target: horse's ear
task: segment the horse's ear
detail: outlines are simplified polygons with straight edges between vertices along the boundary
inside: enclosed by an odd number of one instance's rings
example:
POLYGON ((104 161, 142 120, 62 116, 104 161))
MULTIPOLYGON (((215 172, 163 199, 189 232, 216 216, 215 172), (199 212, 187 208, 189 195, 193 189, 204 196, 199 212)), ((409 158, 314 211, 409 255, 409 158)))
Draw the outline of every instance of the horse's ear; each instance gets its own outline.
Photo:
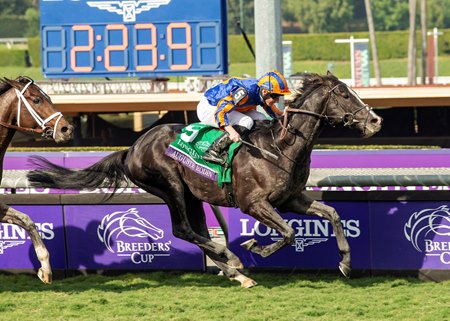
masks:
POLYGON ((15 81, 16 81, 22 84, 34 83, 33 79, 29 78, 31 77, 25 76, 20 76, 15 79, 15 81))
POLYGON ((19 87, 16 85, 16 81, 13 80, 6 77, 3 77, 1 80, 2 83, 5 83, 12 87, 17 88, 15 87, 19 87))

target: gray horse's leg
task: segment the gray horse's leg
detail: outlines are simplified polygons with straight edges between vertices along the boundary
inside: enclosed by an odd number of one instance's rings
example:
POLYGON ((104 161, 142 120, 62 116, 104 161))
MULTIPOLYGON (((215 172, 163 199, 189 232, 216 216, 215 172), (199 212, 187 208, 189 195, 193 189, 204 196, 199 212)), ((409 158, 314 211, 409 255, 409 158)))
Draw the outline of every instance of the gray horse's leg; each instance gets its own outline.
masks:
POLYGON ((179 206, 175 206, 175 209, 168 204, 170 209, 172 222, 172 229, 174 236, 197 245, 210 253, 210 257, 227 265, 232 268, 238 268, 236 269, 244 268, 239 258, 224 246, 217 243, 204 236, 197 234, 192 228, 182 210, 179 206))
MULTIPOLYGON (((212 259, 213 261, 217 266, 224 274, 227 277, 231 280, 235 280, 239 282, 240 282, 242 288, 249 288, 253 287, 257 285, 257 282, 252 279, 241 273, 236 269, 232 268, 225 264, 216 260, 212 259)), ((207 255, 211 258, 208 254, 206 250, 205 253, 207 255)))
POLYGON ((38 259, 40 262, 41 266, 39 269, 37 274, 43 283, 47 284, 51 284, 52 280, 52 273, 49 258, 49 253, 38 232, 34 223, 29 216, 8 206, 5 204, 1 204, 0 207, 1 208, 0 215, 0 222, 5 223, 17 225, 23 228, 27 232, 31 239, 38 259))
POLYGON ((247 213, 268 227, 275 229, 284 237, 282 239, 268 245, 258 245, 256 240, 252 239, 242 243, 241 246, 264 257, 267 257, 285 246, 293 243, 294 239, 294 231, 273 208, 268 202, 260 202, 252 204, 247 213))
MULTIPOLYGON (((188 210, 188 218, 191 225, 195 232, 204 237, 210 239, 210 237, 206 223, 206 219, 203 207, 201 202, 197 200, 192 197, 186 197, 187 206, 188 210)), ((210 251, 206 249, 202 249, 207 256, 211 258, 211 259, 216 265, 224 274, 227 277, 231 280, 235 280, 240 282, 242 288, 249 288, 257 285, 257 282, 241 273, 235 268, 230 267, 226 264, 215 259, 216 255, 210 251)))
POLYGON ((172 226, 172 231, 174 236, 196 245, 210 252, 214 257, 214 259, 224 263, 233 268, 244 268, 239 258, 230 251, 224 246, 220 245, 205 237, 196 233, 192 228, 188 219, 187 214, 186 197, 190 197, 190 192, 184 188, 183 184, 179 179, 168 174, 166 174, 165 186, 148 186, 138 181, 134 181, 138 186, 150 193, 156 194, 164 200, 169 208, 172 226))
POLYGON ((314 215, 327 219, 332 225, 334 233, 336 236, 337 244, 342 258, 339 267, 344 276, 349 277, 351 270, 351 264, 350 247, 344 233, 344 231, 339 214, 337 212, 334 208, 314 200, 308 196, 302 193, 298 198, 291 201, 283 206, 280 210, 288 212, 293 212, 301 214, 314 215))

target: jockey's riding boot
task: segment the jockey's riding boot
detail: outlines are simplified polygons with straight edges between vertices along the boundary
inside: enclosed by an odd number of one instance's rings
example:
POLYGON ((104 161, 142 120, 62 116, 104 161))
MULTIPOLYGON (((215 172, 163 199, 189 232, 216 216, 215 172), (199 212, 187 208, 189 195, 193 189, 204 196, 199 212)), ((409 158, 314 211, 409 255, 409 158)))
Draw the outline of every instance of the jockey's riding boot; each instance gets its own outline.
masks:
POLYGON ((227 161, 228 155, 224 150, 233 143, 229 136, 229 132, 225 132, 217 138, 205 152, 201 159, 209 162, 216 163, 225 166, 227 161))

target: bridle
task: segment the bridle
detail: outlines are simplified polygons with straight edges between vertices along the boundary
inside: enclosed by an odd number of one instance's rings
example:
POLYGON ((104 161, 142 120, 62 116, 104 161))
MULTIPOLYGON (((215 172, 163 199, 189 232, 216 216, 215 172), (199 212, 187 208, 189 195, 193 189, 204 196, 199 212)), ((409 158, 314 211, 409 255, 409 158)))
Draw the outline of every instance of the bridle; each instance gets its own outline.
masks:
MULTIPOLYGON (((346 112, 344 108, 339 104, 339 100, 335 99, 337 106, 341 108, 344 112, 342 116, 330 116, 326 115, 329 103, 332 96, 332 93, 336 95, 334 90, 341 85, 346 85, 342 83, 339 83, 327 91, 327 97, 324 110, 320 114, 312 111, 293 108, 287 106, 284 110, 284 118, 282 124, 280 120, 280 124, 282 128, 279 138, 284 139, 291 126, 288 123, 288 119, 289 113, 297 113, 309 115, 319 118, 321 121, 324 120, 332 126, 339 122, 343 122, 343 127, 350 127, 359 122, 355 117, 357 113, 364 109, 368 109, 370 114, 371 109, 372 109, 369 105, 365 104, 363 106, 352 112, 346 112)), ((367 115, 365 122, 367 125, 368 117, 367 115)), ((314 90, 311 94, 316 90, 322 87, 320 86, 314 90)), ((352 91, 359 99, 359 96, 352 90, 352 91)))
POLYGON ((16 87, 15 90, 18 100, 17 115, 17 126, 1 121, 0 120, 0 125, 7 128, 18 130, 24 132, 30 132, 35 133, 42 134, 43 137, 47 138, 51 137, 55 140, 56 133, 56 129, 59 122, 63 116, 61 112, 56 112, 51 115, 45 119, 42 119, 38 114, 31 106, 24 96, 24 93, 33 82, 31 79, 23 88, 20 92, 16 87), (41 128, 37 129, 33 128, 21 127, 20 123, 21 107, 23 102, 23 106, 24 105, 36 122, 41 128), (49 122, 56 117, 55 123, 52 128, 51 126, 45 126, 49 122))

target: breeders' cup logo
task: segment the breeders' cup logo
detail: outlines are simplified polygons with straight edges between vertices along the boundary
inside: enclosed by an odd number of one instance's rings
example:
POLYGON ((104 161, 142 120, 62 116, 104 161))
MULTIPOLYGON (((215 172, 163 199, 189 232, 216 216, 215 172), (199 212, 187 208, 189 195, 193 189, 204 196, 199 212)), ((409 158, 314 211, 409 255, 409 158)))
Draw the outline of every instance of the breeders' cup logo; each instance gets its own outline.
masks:
POLYGON ((450 211, 446 204, 434 209, 425 209, 421 211, 413 213, 404 227, 404 234, 406 238, 418 252, 425 252, 427 256, 437 256, 443 264, 450 264, 450 211), (446 240, 442 241, 444 237, 446 240))
MULTIPOLYGON (((30 238, 27 232, 22 228, 16 225, 4 223, 0 223, 0 255, 4 254, 7 250, 11 250, 15 247, 25 244, 30 238)), ((37 229, 40 235, 43 240, 53 240, 55 236, 53 229, 53 223, 46 222, 44 223, 35 223, 37 229)))
POLYGON ((136 22, 136 15, 137 15, 145 11, 149 11, 152 9, 160 7, 161 5, 165 5, 169 4, 172 0, 141 0, 139 1, 88 1, 87 4, 91 7, 95 7, 101 10, 107 10, 105 11, 116 13, 123 16, 123 22, 136 22))
MULTIPOLYGON (((306 248, 319 243, 327 242, 330 237, 335 237, 331 225, 327 220, 296 219, 284 220, 294 229, 295 235, 295 240, 292 245, 295 249, 296 252, 304 252, 306 248)), ((269 228, 257 221, 252 226, 249 224, 250 220, 248 219, 241 219, 241 236, 252 236, 256 235, 264 237, 270 237, 272 241, 276 241, 282 239, 279 233, 274 229, 269 228)), ((342 220, 344 230, 346 237, 356 238, 360 236, 361 233, 359 220, 342 220)))
POLYGON ((161 240, 164 236, 164 231, 150 223, 148 220, 140 216, 136 208, 131 208, 126 211, 120 211, 105 215, 97 229, 97 234, 99 239, 111 253, 115 253, 119 256, 129 257, 134 264, 152 263, 157 256, 169 256, 171 241, 165 242, 149 242, 161 240))

